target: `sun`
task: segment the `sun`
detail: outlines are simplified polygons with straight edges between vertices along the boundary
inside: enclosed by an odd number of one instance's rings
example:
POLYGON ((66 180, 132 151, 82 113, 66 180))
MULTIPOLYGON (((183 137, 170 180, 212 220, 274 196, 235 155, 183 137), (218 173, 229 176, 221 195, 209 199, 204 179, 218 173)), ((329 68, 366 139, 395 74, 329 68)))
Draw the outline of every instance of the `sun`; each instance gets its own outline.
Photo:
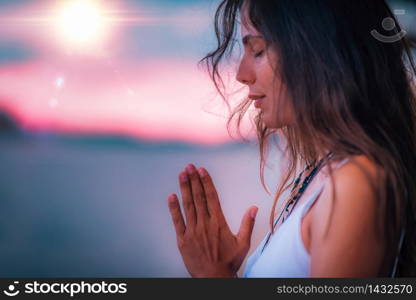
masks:
POLYGON ((58 8, 58 13, 56 19, 56 30, 58 35, 65 45, 74 48, 86 48, 94 46, 101 42, 104 38, 108 28, 105 20, 104 11, 98 0, 68 0, 62 2, 58 8))

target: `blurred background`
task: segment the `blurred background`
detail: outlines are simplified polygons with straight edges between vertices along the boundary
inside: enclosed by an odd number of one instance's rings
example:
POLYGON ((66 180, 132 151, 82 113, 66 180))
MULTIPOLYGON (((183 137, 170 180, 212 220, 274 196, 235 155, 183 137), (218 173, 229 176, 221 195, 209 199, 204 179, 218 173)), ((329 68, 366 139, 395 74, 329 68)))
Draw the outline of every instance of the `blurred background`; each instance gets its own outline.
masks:
MULTIPOLYGON (((197 61, 214 48, 213 16, 219 1, 209 0, 116 0, 104 1, 84 0, 0 0, 0 204, 0 277, 47 276, 84 277, 188 277, 176 244, 176 239, 166 201, 170 193, 179 193, 177 174, 189 163, 207 168, 215 182, 226 217, 233 231, 237 233, 243 213, 251 205, 259 206, 250 252, 254 250, 266 232, 272 199, 261 187, 259 175, 259 157, 253 129, 248 118, 243 123, 248 143, 243 143, 236 134, 230 137, 226 129, 227 108, 216 92, 207 74, 197 66, 197 61)), ((412 1, 390 1, 409 37, 416 38, 416 3, 412 1)), ((278 178, 279 158, 272 151, 266 170, 266 181, 272 192, 278 178)), ((240 88, 233 80, 235 65, 228 66, 231 90, 240 88)), ((240 94, 236 92, 232 98, 237 100, 240 94)))

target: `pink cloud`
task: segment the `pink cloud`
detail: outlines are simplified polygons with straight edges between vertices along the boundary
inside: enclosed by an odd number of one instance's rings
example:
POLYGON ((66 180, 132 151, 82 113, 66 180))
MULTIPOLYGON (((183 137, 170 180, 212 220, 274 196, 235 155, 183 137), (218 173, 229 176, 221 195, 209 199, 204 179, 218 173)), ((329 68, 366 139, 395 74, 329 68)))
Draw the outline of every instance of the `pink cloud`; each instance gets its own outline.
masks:
MULTIPOLYGON (((100 46, 94 55, 81 55, 60 47, 47 22, 6 22, 24 16, 33 18, 37 16, 44 18, 50 14, 51 1, 42 1, 35 4, 0 13, 0 38, 10 38, 20 41, 38 53, 36 60, 0 67, 0 105, 8 107, 19 115, 24 126, 39 129, 55 129, 65 131, 89 131, 118 132, 151 139, 175 139, 205 143, 216 143, 230 140, 226 128, 227 112, 222 100, 217 94, 207 74, 196 68, 197 61, 173 59, 155 60, 127 60, 117 56, 127 37, 117 31, 109 44, 100 46)), ((189 28, 189 23, 179 23, 178 30, 185 31, 184 26, 189 28)), ((202 30, 207 21, 204 17, 196 31, 202 30)), ((189 12, 177 18, 188 20, 189 12)), ((249 126, 247 119, 244 126, 249 126)))
POLYGON ((19 112, 26 127, 42 129, 53 129, 77 131, 88 131, 119 132, 151 139, 175 139, 205 143, 220 143, 230 139, 225 127, 227 114, 226 107, 215 91, 207 75, 196 68, 196 62, 166 60, 141 63, 114 61, 110 59, 85 59, 81 64, 78 59, 76 64, 70 58, 66 61, 34 62, 0 68, 0 102, 19 112))

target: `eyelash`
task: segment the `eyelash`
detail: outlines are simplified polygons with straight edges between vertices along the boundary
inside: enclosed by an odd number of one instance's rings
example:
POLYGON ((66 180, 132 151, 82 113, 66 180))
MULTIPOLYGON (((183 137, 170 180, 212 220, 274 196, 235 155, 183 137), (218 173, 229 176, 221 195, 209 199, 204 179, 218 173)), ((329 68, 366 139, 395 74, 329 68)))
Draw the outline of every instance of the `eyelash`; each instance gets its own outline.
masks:
POLYGON ((264 50, 260 51, 256 53, 255 53, 254 57, 256 57, 256 58, 261 56, 264 52, 264 50))

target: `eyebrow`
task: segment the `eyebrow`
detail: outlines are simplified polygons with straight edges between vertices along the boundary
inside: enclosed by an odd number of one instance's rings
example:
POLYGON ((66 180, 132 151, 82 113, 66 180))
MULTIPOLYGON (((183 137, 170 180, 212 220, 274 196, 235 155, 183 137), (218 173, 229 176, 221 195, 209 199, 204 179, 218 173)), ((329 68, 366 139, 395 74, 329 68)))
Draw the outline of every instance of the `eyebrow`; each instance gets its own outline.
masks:
POLYGON ((254 38, 259 38, 264 39, 264 37, 260 35, 255 35, 247 34, 249 35, 245 35, 242 39, 243 45, 247 45, 250 40, 254 38))

